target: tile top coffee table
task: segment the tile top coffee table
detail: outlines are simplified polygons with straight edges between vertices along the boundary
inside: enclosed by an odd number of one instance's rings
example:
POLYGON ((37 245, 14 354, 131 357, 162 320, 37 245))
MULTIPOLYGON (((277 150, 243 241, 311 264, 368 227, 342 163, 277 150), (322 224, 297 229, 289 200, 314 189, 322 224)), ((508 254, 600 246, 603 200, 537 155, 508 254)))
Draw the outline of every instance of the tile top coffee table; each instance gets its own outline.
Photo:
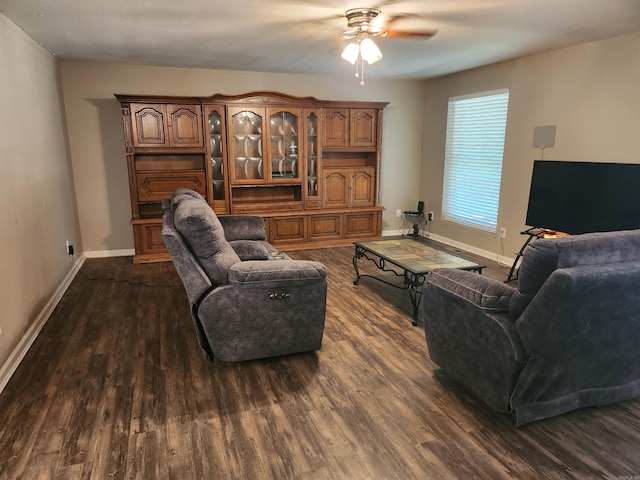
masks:
POLYGON ((418 323, 418 315, 421 296, 421 288, 424 283, 425 277, 433 268, 454 268, 482 273, 482 269, 486 267, 437 249, 432 248, 417 240, 409 239, 391 239, 382 241, 355 242, 355 253, 353 259, 353 264, 356 275, 353 285, 357 285, 361 277, 370 277, 397 288, 408 289, 413 309, 413 316, 412 323, 415 327, 418 323), (362 258, 366 258, 375 264, 380 270, 393 273, 404 280, 401 286, 376 276, 359 273, 358 260, 362 258), (402 269, 402 273, 397 272, 402 269))

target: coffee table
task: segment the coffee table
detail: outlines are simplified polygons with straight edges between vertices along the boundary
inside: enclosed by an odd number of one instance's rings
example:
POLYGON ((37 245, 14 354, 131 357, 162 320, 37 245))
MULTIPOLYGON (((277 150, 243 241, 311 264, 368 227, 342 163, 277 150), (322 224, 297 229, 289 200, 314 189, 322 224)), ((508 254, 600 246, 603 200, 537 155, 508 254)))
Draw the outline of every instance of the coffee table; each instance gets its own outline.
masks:
POLYGON ((418 323, 419 306, 421 299, 421 289, 425 280, 425 276, 434 268, 454 268, 482 273, 482 269, 486 267, 434 248, 428 246, 418 240, 408 239, 391 239, 382 241, 355 242, 355 252, 353 261, 356 277, 353 283, 357 285, 362 277, 369 277, 395 287, 408 290, 413 310, 412 323, 415 327, 418 323), (364 257, 375 264, 377 268, 385 272, 392 272, 398 277, 402 277, 402 286, 373 275, 360 274, 357 261, 364 257))

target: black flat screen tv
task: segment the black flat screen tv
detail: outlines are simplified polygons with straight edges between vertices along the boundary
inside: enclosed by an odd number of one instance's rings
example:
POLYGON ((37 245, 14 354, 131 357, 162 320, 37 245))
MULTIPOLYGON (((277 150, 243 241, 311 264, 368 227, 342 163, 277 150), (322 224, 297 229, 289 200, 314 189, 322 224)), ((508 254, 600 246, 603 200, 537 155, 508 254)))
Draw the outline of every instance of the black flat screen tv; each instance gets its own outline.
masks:
POLYGON ((526 221, 528 226, 572 234, 605 231, 627 230, 640 228, 640 164, 553 161, 536 160, 534 164, 526 221))

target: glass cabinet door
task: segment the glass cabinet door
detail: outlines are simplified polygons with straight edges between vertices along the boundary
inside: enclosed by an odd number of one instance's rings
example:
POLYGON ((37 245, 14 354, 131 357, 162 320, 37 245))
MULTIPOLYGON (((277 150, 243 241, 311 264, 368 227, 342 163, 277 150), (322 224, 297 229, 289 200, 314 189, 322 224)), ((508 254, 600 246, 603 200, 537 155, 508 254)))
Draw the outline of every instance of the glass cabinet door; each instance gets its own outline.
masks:
POLYGON ((307 166, 307 189, 306 193, 307 197, 318 197, 319 193, 318 176, 319 167, 318 162, 318 115, 314 112, 309 112, 306 117, 306 144, 307 166))
POLYGON ((232 183, 241 184, 265 183, 263 164, 263 148, 262 123, 265 113, 260 109, 229 109, 232 120, 230 140, 230 147, 232 175, 232 183))
POLYGON ((224 174, 223 155, 223 131, 222 118, 220 112, 213 110, 208 115, 209 139, 209 160, 211 164, 213 193, 213 200, 225 200, 224 174))
POLYGON ((300 110, 275 111, 274 109, 269 109, 269 157, 270 180, 284 181, 289 182, 301 179, 299 128, 300 110))

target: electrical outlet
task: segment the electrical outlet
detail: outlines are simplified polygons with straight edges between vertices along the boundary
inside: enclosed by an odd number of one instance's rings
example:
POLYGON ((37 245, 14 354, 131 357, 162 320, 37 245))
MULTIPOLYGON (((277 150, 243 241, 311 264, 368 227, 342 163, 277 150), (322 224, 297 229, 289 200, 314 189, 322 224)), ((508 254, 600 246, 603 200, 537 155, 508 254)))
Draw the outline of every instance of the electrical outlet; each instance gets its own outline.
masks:
POLYGON ((433 211, 429 211, 428 214, 428 218, 427 216, 428 221, 432 222, 434 217, 434 213, 433 211))
POLYGON ((73 256, 74 252, 73 245, 70 244, 69 240, 67 240, 66 243, 66 251, 69 256, 73 256))
POLYGON ((396 217, 401 217, 402 213, 402 210, 401 209, 397 209, 396 213, 396 217))
POLYGON ((506 228, 502 227, 500 229, 500 234, 499 232, 500 238, 505 239, 506 237, 506 228))

